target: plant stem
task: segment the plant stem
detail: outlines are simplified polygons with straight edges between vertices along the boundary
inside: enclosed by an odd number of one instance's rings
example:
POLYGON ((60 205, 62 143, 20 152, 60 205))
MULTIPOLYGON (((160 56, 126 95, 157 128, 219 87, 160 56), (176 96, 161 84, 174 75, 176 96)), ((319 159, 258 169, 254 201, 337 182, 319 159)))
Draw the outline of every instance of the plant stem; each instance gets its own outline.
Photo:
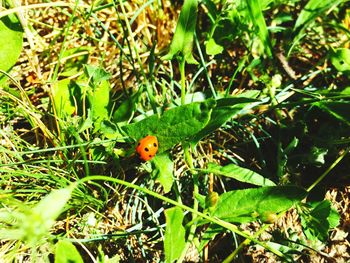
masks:
MULTIPOLYGON (((183 144, 185 160, 189 168, 193 178, 193 210, 198 212, 198 202, 195 197, 199 192, 198 180, 198 176, 197 172, 194 172, 194 168, 192 156, 190 150, 190 146, 187 144, 183 144)), ((181 104, 185 106, 186 100, 186 81, 185 66, 186 62, 184 56, 178 60, 179 64, 181 89, 181 104)), ((177 262, 182 262, 186 255, 186 253, 190 246, 195 236, 196 228, 196 223, 193 223, 190 228, 188 237, 186 243, 185 247, 182 251, 182 253, 177 262)), ((197 213, 192 213, 192 222, 196 222, 197 217, 197 213)))
POLYGON ((137 45, 133 36, 131 27, 129 22, 127 18, 127 15, 125 10, 124 5, 122 0, 118 0, 119 4, 121 8, 122 13, 125 19, 124 19, 126 24, 127 30, 130 37, 131 44, 134 50, 137 62, 138 62, 142 76, 143 76, 147 94, 150 100, 150 101, 154 114, 157 114, 157 107, 155 99, 152 93, 151 85, 149 81, 143 67, 143 62, 142 62, 138 52, 137 45))
POLYGON ((344 151, 332 164, 315 182, 307 189, 307 192, 310 192, 320 181, 324 179, 324 177, 328 175, 335 166, 346 156, 349 151, 350 148, 346 148, 344 151))
POLYGON ((212 223, 219 225, 226 229, 246 238, 253 242, 260 245, 266 249, 272 252, 278 256, 284 258, 283 253, 268 245, 256 239, 248 234, 244 232, 239 230, 237 226, 230 223, 222 220, 218 218, 214 218, 208 215, 198 211, 190 207, 180 203, 174 200, 164 196, 146 188, 131 183, 123 180, 107 176, 99 175, 92 175, 88 177, 85 177, 78 181, 76 185, 82 184, 86 183, 90 181, 108 181, 116 183, 140 191, 144 192, 144 193, 152 196, 165 202, 176 206, 184 210, 186 210, 202 218, 207 220, 212 223))
POLYGON ((185 67, 185 60, 184 58, 180 58, 179 61, 179 66, 181 81, 180 79, 181 89, 181 105, 183 105, 185 104, 186 90, 186 84, 185 67))

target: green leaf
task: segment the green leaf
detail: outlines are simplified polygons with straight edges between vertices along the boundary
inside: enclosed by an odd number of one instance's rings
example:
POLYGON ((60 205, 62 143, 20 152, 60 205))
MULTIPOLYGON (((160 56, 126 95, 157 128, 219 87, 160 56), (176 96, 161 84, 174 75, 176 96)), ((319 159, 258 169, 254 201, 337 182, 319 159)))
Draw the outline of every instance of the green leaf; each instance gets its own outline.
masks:
POLYGON ((339 222, 340 215, 331 207, 331 203, 327 200, 322 200, 324 201, 318 202, 313 204, 313 209, 308 213, 301 214, 301 221, 305 235, 309 240, 313 240, 317 239, 324 242, 328 239, 328 233, 331 228, 337 226, 339 222))
POLYGON ((336 69, 340 72, 349 72, 350 70, 350 49, 344 48, 339 48, 338 50, 332 51, 331 52, 330 56, 331 62, 336 69))
POLYGON ((105 120, 101 122, 101 124, 100 129, 101 133, 109 139, 121 138, 123 137, 120 133, 118 128, 117 125, 116 125, 110 121, 106 120, 105 120))
POLYGON ((120 122, 129 121, 133 114, 136 108, 136 104, 138 100, 139 96, 139 94, 138 92, 128 97, 130 98, 125 99, 121 104, 116 110, 113 115, 113 120, 116 122, 120 122))
POLYGON ((64 76, 69 77, 79 73, 83 67, 88 62, 89 52, 93 52, 94 48, 93 47, 83 46, 78 46, 80 47, 76 47, 64 50, 61 59, 65 61, 63 66, 64 66, 63 72, 60 73, 60 76, 64 76))
POLYGON ((11 15, 0 18, 0 69, 4 71, 8 71, 17 61, 20 55, 22 49, 23 39, 23 31, 21 26, 18 20, 14 15, 11 15))
POLYGON ((22 239, 27 242, 31 245, 35 245, 39 242, 42 242, 44 237, 48 235, 50 229, 53 225, 58 216, 63 212, 64 207, 70 198, 73 190, 73 185, 59 190, 54 190, 46 196, 28 212, 26 213, 25 218, 22 223, 19 227, 23 234, 22 239))
POLYGON ((198 251, 202 251, 205 246, 212 240, 216 237, 215 236, 224 231, 223 227, 214 224, 210 224, 203 234, 201 238, 201 241, 198 248, 197 247, 198 251))
POLYGON ((328 113, 339 120, 350 126, 350 110, 349 112, 350 103, 345 101, 321 101, 313 104, 313 105, 318 107, 324 111, 328 113))
POLYGON ((171 263, 178 259, 181 255, 182 251, 185 247, 185 229, 182 224, 184 216, 183 210, 177 207, 175 207, 165 210, 166 226, 164 240, 164 250, 166 261, 167 263, 171 263))
POLYGON ((213 38, 210 38, 205 44, 206 49, 206 53, 209 55, 215 55, 220 54, 224 51, 223 46, 217 44, 213 38))
POLYGON ((109 119, 110 87, 108 80, 111 76, 104 69, 87 65, 85 65, 85 72, 88 78, 89 87, 87 90, 87 96, 89 103, 91 111, 91 117, 94 122, 96 131, 100 129, 100 125, 103 120, 109 119))
POLYGON ((265 178, 261 175, 255 172, 245 168, 240 167, 234 164, 230 164, 225 166, 221 166, 217 164, 213 163, 209 163, 208 165, 208 169, 204 169, 204 171, 208 173, 212 173, 228 177, 233 178, 239 181, 256 185, 265 186, 274 186, 275 184, 274 182, 270 180, 265 178))
POLYGON ((298 17, 293 30, 297 35, 301 33, 306 27, 318 17, 323 15, 326 11, 332 8, 333 8, 344 1, 345 0, 322 0, 324 1, 316 0, 310 0, 305 6, 301 12, 300 13, 298 17))
POLYGON ((153 164, 155 165, 155 169, 152 172, 152 177, 162 185, 165 193, 168 193, 171 189, 173 182, 173 162, 169 157, 168 153, 164 153, 160 154, 157 154, 153 160, 153 164))
POLYGON ((68 187, 56 190, 54 190, 40 201, 33 209, 33 214, 38 215, 40 215, 41 220, 43 221, 45 226, 49 229, 54 221, 62 212, 64 207, 68 201, 71 197, 71 194, 73 190, 73 185, 68 187))
POLYGON ((258 0, 246 0, 247 5, 250 17, 252 22, 253 22, 254 26, 258 32, 259 39, 260 39, 263 44, 268 57, 272 57, 272 47, 268 31, 265 20, 263 14, 260 1, 258 0))
POLYGON ((55 263, 82 263, 84 262, 81 256, 74 245, 72 243, 68 241, 61 240, 57 242, 55 252, 55 263))
POLYGON ((198 63, 193 56, 192 52, 194 35, 196 26, 198 4, 197 0, 185 0, 179 18, 176 28, 175 33, 172 40, 168 54, 161 59, 170 60, 179 55, 183 56, 186 62, 190 64, 196 64, 198 63))
POLYGON ((227 192, 221 195, 215 209, 211 214, 223 220, 231 222, 244 223, 254 221, 258 218, 264 218, 268 215, 278 213, 287 210, 300 201, 306 196, 306 192, 304 189, 294 186, 270 186, 254 189, 246 189, 227 192))
POLYGON ((99 83, 110 79, 111 75, 102 68, 100 67, 92 66, 88 65, 84 65, 84 67, 85 73, 89 80, 90 85, 92 82, 92 86, 97 85, 99 83))
POLYGON ((212 109, 215 105, 215 100, 210 99, 203 102, 196 102, 184 105, 165 111, 163 115, 159 117, 158 115, 153 115, 142 120, 136 123, 127 125, 122 127, 129 136, 136 141, 138 141, 147 135, 153 135, 158 138, 159 146, 158 153, 166 151, 178 143, 187 141, 192 136, 193 136, 206 126, 210 117, 212 109))
POLYGON ((75 87, 71 85, 71 83, 70 79, 66 78, 53 83, 51 91, 52 93, 53 103, 55 107, 56 113, 59 118, 62 118, 67 117, 72 115, 76 110, 73 97, 72 94, 72 89, 75 87))
MULTIPOLYGON (((233 97, 218 99, 216 105, 213 109, 210 119, 206 126, 201 130, 194 136, 193 136, 191 140, 193 143, 197 143, 199 141, 204 137, 212 133, 223 125, 232 118, 236 117, 240 114, 244 114, 244 111, 249 109, 259 104, 259 101, 253 98, 248 98, 242 97, 236 96, 238 97, 233 97)), ((252 97, 257 95, 257 93, 251 94, 252 97)))

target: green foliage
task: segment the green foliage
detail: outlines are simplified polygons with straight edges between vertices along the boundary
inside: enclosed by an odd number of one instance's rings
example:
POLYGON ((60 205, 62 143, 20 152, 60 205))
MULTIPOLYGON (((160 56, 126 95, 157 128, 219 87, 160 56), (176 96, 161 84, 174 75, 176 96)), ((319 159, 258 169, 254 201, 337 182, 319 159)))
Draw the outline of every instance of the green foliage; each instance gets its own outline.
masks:
POLYGON ((217 204, 211 215, 226 221, 242 223, 255 221, 258 217, 263 219, 271 213, 277 213, 288 210, 294 205, 301 201, 306 195, 306 193, 304 189, 294 186, 270 186, 268 187, 264 187, 253 189, 235 190, 224 193, 220 196, 217 204))
POLYGON ((61 240, 56 243, 55 256, 55 263, 82 263, 84 262, 82 258, 74 245, 68 241, 61 240))
POLYGON ((328 238, 328 233, 331 229, 336 227, 339 223, 340 216, 338 212, 333 208, 331 204, 327 199, 323 201, 311 204, 311 207, 306 207, 303 209, 303 213, 301 213, 301 221, 303 228, 305 234, 308 239, 313 241, 318 240, 323 241, 321 242, 326 242, 328 238))
POLYGON ((90 105, 91 113, 91 117, 95 125, 95 129, 100 129, 100 123, 104 120, 109 119, 109 111, 108 107, 110 102, 110 98, 109 94, 110 90, 110 85, 108 81, 110 75, 104 69, 87 65, 85 67, 85 72, 88 79, 88 85, 86 88, 87 90, 83 93, 87 92, 87 97, 90 105))
POLYGON ((172 161, 169 157, 169 153, 163 153, 161 154, 157 154, 155 158, 153 159, 153 163, 155 167, 152 172, 152 178, 159 182, 163 187, 165 193, 166 193, 170 192, 173 182, 173 167, 174 165, 172 161))
POLYGON ((264 47, 266 50, 266 54, 270 57, 272 57, 272 47, 264 17, 262 11, 262 9, 261 4, 259 0, 246 0, 247 5, 250 18, 254 25, 257 31, 257 34, 264 47))
POLYGON ((340 48, 336 50, 331 52, 330 57, 332 63, 335 68, 340 72, 350 72, 350 50, 346 48, 340 48))
POLYGON ((180 256, 185 246, 185 229, 182 224, 184 217, 183 210, 177 207, 173 207, 165 211, 166 223, 166 229, 164 239, 164 250, 166 261, 167 263, 171 263, 177 260, 180 256))
POLYGON ((22 49, 23 37, 23 31, 19 21, 14 15, 10 15, 12 16, 7 16, 0 18, 0 36, 1 34, 0 43, 0 70, 7 71, 16 63, 20 55, 22 49))
POLYGON ((212 111, 209 121, 202 130, 198 132, 195 136, 192 137, 191 142, 196 143, 206 136, 212 133, 217 129, 223 125, 232 118, 238 117, 240 113, 244 114, 244 110, 248 110, 253 107, 259 104, 259 101, 255 99, 257 96, 259 94, 253 91, 252 92, 248 92, 239 96, 235 97, 229 97, 216 100, 216 104, 212 111), (247 95, 247 97, 243 96, 247 95))
POLYGON ((197 62, 193 56, 192 52, 194 35, 196 26, 198 4, 197 0, 185 0, 179 18, 176 28, 174 36, 170 46, 170 49, 167 55, 162 58, 168 60, 173 59, 173 57, 181 56, 187 63, 192 64, 196 64, 197 62))
POLYGON ((320 1, 316 0, 310 0, 308 2, 300 13, 295 23, 294 27, 294 31, 298 32, 299 34, 308 26, 319 16, 323 14, 328 10, 335 7, 344 1, 344 0, 333 1, 331 0, 320 1))
POLYGON ((324 101, 314 103, 315 107, 316 106, 333 116, 339 120, 350 126, 350 114, 348 110, 350 105, 350 102, 344 101, 328 101, 330 102, 324 101))
POLYGON ((213 163, 209 163, 207 169, 203 170, 204 171, 208 173, 212 173, 223 176, 236 179, 237 180, 242 182, 249 183, 254 185, 267 186, 274 186, 275 184, 274 182, 251 170, 244 168, 238 166, 234 164, 230 164, 225 166, 221 166, 213 163))
POLYGON ((59 118, 63 118, 71 116, 75 111, 76 109, 74 102, 74 98, 73 91, 74 87, 71 83, 70 79, 66 78, 68 79, 63 79, 58 81, 52 85, 52 91, 53 101, 55 108, 56 113, 59 118))
POLYGON ((49 232, 58 216, 63 212, 64 207, 70 198, 73 190, 72 186, 66 188, 55 190, 46 196, 32 208, 26 205, 21 205, 14 211, 3 211, 1 217, 2 224, 7 224, 7 227, 2 229, 0 233, 1 239, 19 240, 23 241, 33 248, 38 245, 42 245, 49 236, 49 232))
POLYGON ((128 135, 137 142, 139 140, 147 135, 152 135, 157 136, 159 144, 159 148, 158 152, 161 153, 169 149, 178 143, 187 141, 191 137, 201 131, 209 121, 212 110, 215 105, 215 100, 210 99, 203 102, 197 102, 181 106, 165 111, 162 116, 154 115, 148 117, 143 120, 136 123, 124 126, 123 128, 128 135))
MULTIPOLYGON (((78 0, 72 8, 61 7, 59 2, 47 2, 51 12, 61 12, 56 19, 46 19, 46 15, 31 17, 31 12, 42 14, 42 9, 31 9, 21 21, 26 30, 28 44, 22 58, 17 60, 22 48, 23 31, 14 15, 6 16, 7 9, 0 13, 0 69, 6 71, 8 82, 0 87, 0 168, 1 178, 0 236, 3 241, 0 252, 6 262, 16 261, 16 252, 31 253, 29 260, 38 261, 40 256, 55 255, 55 262, 118 262, 122 260, 146 261, 153 257, 155 261, 182 262, 194 244, 199 251, 209 244, 209 259, 199 254, 199 260, 228 262, 237 259, 241 249, 248 244, 258 244, 284 260, 295 261, 294 255, 306 252, 305 248, 318 249, 317 244, 328 242, 329 232, 341 222, 339 213, 325 200, 311 204, 304 201, 314 186, 321 183, 326 187, 347 183, 348 162, 342 162, 349 151, 349 51, 348 47, 350 14, 346 1, 257 1, 184 0, 167 55, 166 50, 178 3, 172 0, 170 6, 162 1, 94 1, 93 6, 83 6, 78 0), (269 240, 260 236, 279 216, 292 207, 297 208, 303 232, 276 234, 278 226, 273 226, 269 240), (159 142, 159 151, 151 161, 144 163, 135 155, 135 143, 147 135, 156 135, 159 142), (235 239, 232 245, 247 239, 235 247, 227 259, 208 243, 215 238, 221 248, 222 237, 235 239), (86 259, 69 240, 67 236, 82 242, 90 257, 86 259), (241 224, 260 224, 261 229, 254 233, 242 232, 241 224), (111 246, 122 255, 109 259, 111 246), (72 197, 72 187, 63 188, 75 182, 79 184, 72 197), (246 185, 236 181, 258 186, 257 188, 237 189, 246 185), (176 59, 180 64, 164 63, 164 59, 176 59), (70 200, 66 218, 60 218, 70 200), (93 211, 93 223, 85 219, 93 211), (332 172, 332 180, 323 180, 332 172), (274 181, 267 179, 264 175, 272 175, 274 181), (120 232, 119 226, 128 228, 120 232), (305 191, 301 186, 311 186, 305 191)), ((5 1, 5 5, 16 1, 5 1)))

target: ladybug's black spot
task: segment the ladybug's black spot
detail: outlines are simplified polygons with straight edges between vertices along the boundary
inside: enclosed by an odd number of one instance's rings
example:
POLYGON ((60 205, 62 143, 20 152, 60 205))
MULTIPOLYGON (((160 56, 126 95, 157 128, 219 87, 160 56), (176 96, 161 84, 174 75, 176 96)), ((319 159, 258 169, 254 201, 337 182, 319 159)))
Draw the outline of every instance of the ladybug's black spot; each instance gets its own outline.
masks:
POLYGON ((150 158, 154 156, 150 155, 149 155, 150 158))
POLYGON ((152 146, 157 147, 157 144, 155 143, 152 144, 154 145, 152 146))
POLYGON ((144 150, 147 152, 149 151, 149 150, 146 146, 144 150))
POLYGON ((139 141, 138 146, 141 144, 139 141))

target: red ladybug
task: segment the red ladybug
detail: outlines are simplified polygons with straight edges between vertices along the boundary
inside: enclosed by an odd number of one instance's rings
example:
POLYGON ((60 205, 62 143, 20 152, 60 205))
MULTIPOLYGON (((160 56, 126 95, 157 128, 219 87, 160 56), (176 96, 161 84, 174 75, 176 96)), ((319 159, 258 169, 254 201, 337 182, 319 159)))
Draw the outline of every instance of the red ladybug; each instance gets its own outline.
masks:
POLYGON ((150 160, 154 157, 158 150, 158 142, 157 137, 149 135, 146 136, 139 141, 137 146, 136 148, 136 152, 138 153, 141 160, 146 161, 150 160))

